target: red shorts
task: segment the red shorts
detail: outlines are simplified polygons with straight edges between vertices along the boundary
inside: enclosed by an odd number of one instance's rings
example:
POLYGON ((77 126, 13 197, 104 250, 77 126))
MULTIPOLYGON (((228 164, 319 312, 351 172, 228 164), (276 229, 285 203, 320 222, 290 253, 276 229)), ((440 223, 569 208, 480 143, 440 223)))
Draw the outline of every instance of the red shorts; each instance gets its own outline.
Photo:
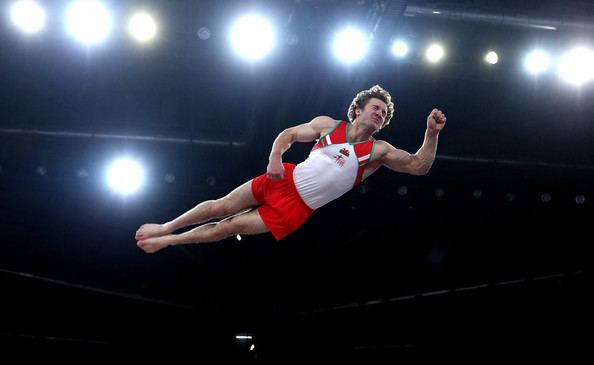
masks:
POLYGON ((256 200, 259 204, 258 211, 265 224, 277 241, 280 240, 300 227, 309 217, 313 211, 303 200, 296 189, 293 178, 293 172, 295 165, 288 163, 283 163, 285 169, 284 174, 284 179, 280 181, 271 181, 265 173, 257 177, 252 180, 252 193, 256 200))

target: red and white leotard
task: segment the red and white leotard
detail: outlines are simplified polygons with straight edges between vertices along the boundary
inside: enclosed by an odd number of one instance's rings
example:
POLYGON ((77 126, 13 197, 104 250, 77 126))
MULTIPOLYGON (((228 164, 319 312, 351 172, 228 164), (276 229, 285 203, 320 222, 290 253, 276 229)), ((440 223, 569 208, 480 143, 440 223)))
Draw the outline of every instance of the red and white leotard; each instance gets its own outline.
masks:
POLYGON ((349 123, 345 121, 338 121, 330 132, 320 138, 312 149, 307 159, 296 166, 293 175, 295 187, 303 200, 311 209, 317 209, 344 194, 360 183, 362 175, 366 165, 372 158, 375 139, 371 138, 364 142, 351 143, 348 137, 349 123))
POLYGON ((258 203, 258 212, 264 223, 275 238, 279 241, 305 223, 314 210, 339 197, 347 192, 360 182, 366 165, 371 160, 375 139, 357 143, 350 143, 348 139, 348 130, 350 123, 338 120, 333 129, 317 141, 306 160, 296 166, 289 163, 283 163, 285 170, 283 179, 278 181, 271 181, 265 173, 253 179, 251 184, 253 196, 258 203))

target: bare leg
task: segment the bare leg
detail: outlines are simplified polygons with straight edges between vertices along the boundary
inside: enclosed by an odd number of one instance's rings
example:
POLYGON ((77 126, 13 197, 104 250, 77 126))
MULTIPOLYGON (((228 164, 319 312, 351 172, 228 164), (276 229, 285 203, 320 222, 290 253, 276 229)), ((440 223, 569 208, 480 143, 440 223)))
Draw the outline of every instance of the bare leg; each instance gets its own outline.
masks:
POLYGON ((137 230, 135 236, 136 240, 144 240, 148 238, 161 236, 169 234, 178 229, 191 225, 199 224, 206 221, 216 218, 226 217, 257 206, 258 204, 253 196, 251 188, 251 180, 250 180, 234 190, 222 199, 204 201, 185 213, 171 221, 163 224, 144 224, 137 230))
POLYGON ((199 243, 216 242, 235 235, 240 234, 253 235, 267 232, 269 231, 256 209, 251 211, 230 217, 219 222, 205 224, 183 233, 177 234, 171 234, 139 240, 136 245, 147 253, 153 253, 161 249, 171 245, 195 243, 199 243))

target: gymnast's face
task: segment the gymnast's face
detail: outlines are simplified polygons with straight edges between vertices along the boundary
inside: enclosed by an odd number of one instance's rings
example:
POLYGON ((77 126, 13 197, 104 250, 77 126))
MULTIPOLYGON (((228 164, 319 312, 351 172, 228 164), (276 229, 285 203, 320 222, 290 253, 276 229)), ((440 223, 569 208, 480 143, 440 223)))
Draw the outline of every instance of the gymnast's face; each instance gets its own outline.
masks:
POLYGON ((357 121, 363 125, 367 126, 372 129, 377 131, 377 130, 381 129, 385 121, 387 114, 387 106, 384 102, 379 99, 375 98, 370 98, 367 102, 363 109, 356 109, 357 121))

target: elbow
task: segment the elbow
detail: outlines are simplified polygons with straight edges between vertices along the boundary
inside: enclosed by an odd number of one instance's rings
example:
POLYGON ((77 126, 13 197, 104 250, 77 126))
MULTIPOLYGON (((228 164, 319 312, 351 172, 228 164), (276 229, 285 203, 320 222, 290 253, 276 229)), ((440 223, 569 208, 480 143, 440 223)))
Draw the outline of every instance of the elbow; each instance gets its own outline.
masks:
POLYGON ((295 142, 297 137, 296 133, 294 129, 295 128, 287 128, 281 132, 280 136, 286 143, 291 144, 295 142))
POLYGON ((420 176, 427 175, 432 167, 433 161, 424 161, 421 159, 416 159, 411 172, 413 175, 420 176))
POLYGON ((418 169, 418 175, 423 176, 423 175, 427 175, 431 169, 433 163, 432 162, 428 164, 426 164, 422 166, 418 169))
POLYGON ((417 170, 417 171, 416 175, 421 176, 427 175, 429 173, 430 169, 430 167, 428 168, 424 168, 417 170))
POLYGON ((422 169, 418 168, 420 169, 414 169, 410 171, 410 175, 411 174, 415 176, 422 176, 428 174, 429 170, 430 169, 422 169))
POLYGON ((432 162, 430 163, 422 164, 418 166, 413 170, 415 170, 414 175, 422 176, 428 174, 432 166, 432 162))

